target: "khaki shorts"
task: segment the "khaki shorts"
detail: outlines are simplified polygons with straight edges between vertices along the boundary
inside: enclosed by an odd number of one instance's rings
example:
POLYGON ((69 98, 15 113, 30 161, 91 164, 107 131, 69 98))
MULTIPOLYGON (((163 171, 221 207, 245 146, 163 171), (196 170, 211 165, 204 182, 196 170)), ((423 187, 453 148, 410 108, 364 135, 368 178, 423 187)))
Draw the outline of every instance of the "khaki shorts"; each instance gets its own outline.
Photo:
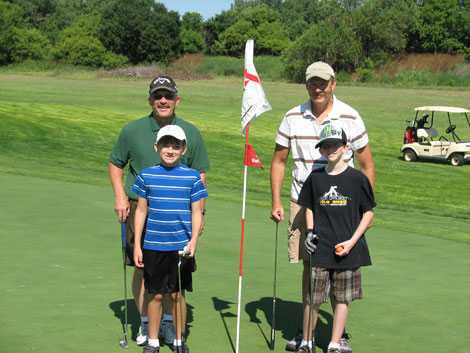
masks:
POLYGON ((288 255, 290 263, 297 263, 301 260, 308 260, 310 259, 309 255, 306 251, 304 246, 306 229, 305 208, 290 200, 289 220, 288 233, 288 255))
MULTIPOLYGON (((135 266, 133 259, 134 243, 134 223, 135 213, 137 206, 137 201, 131 199, 129 200, 130 208, 130 212, 128 217, 126 221, 126 239, 125 264, 129 266, 135 266)), ((143 245, 145 235, 146 225, 145 221, 141 238, 141 245, 143 245)))

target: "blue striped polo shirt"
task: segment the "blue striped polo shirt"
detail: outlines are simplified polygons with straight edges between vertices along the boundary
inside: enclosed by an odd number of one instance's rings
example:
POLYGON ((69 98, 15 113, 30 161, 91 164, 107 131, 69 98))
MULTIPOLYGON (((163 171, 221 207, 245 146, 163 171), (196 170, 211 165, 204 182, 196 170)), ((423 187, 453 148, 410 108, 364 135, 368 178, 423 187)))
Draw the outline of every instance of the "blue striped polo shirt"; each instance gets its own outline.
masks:
POLYGON ((142 170, 136 179, 132 191, 136 193, 141 197, 147 199, 149 207, 147 223, 143 248, 148 250, 165 251, 182 250, 192 237, 191 218, 191 204, 209 195, 198 172, 182 164, 174 167, 167 167, 159 163, 158 165, 142 170))

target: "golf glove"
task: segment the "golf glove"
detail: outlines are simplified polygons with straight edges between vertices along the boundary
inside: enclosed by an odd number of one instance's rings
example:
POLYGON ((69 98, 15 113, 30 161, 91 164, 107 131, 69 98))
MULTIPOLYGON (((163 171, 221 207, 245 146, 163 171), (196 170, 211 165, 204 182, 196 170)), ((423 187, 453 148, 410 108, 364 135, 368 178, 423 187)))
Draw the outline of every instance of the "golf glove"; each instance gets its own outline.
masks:
POLYGON ((306 232, 306 239, 304 243, 305 245, 306 250, 310 255, 314 254, 315 251, 317 247, 318 241, 318 237, 314 230, 315 229, 308 229, 306 232))

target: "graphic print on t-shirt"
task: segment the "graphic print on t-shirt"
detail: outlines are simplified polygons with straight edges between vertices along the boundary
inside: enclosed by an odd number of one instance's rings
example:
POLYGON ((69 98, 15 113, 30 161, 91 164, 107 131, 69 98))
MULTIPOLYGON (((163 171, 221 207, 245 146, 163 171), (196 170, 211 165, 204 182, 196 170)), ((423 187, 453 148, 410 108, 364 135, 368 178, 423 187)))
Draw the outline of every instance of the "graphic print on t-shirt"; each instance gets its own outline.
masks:
POLYGON ((347 206, 348 200, 349 198, 338 193, 336 189, 337 189, 337 186, 331 186, 329 191, 319 198, 319 202, 320 206, 347 206))

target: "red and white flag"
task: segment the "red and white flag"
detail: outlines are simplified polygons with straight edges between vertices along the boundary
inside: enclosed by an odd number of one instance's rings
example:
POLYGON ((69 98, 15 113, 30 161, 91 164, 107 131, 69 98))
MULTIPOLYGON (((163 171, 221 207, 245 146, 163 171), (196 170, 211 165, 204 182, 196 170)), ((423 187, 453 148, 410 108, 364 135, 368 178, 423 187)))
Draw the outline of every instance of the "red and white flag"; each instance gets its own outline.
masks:
POLYGON ((250 166, 260 167, 263 171, 264 169, 256 154, 254 150, 250 144, 247 144, 246 146, 245 161, 245 165, 250 166))
POLYGON ((263 113, 272 109, 266 97, 263 89, 261 85, 260 80, 253 62, 254 41, 253 39, 249 39, 246 44, 245 51, 245 56, 244 85, 244 89, 241 114, 242 135, 245 135, 246 127, 249 124, 258 116, 263 113))

